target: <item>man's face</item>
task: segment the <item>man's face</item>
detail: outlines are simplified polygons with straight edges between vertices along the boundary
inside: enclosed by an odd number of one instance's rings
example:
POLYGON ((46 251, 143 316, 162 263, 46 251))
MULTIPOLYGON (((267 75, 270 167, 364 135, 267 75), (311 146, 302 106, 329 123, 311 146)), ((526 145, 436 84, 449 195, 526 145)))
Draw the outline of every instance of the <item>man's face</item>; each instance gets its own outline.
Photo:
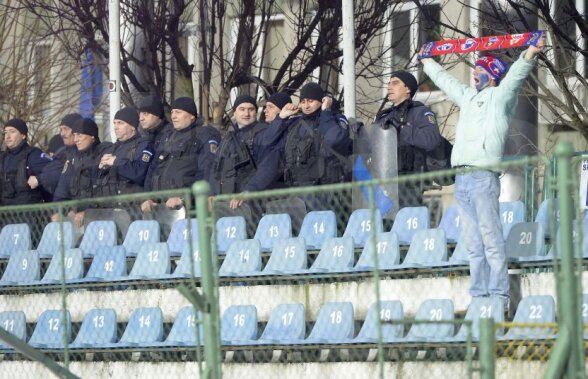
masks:
POLYGON ((125 141, 134 136, 136 132, 136 129, 132 126, 126 122, 121 120, 115 119, 114 122, 114 130, 118 141, 125 141))
POLYGON ((87 149, 92 145, 94 141, 94 137, 86 134, 78 133, 73 133, 73 135, 74 141, 78 151, 83 151, 87 149))
POLYGON ((142 128, 146 130, 154 128, 161 122, 161 118, 151 113, 147 112, 141 112, 139 113, 140 119, 140 124, 142 128))
POLYGON ((266 102, 266 104, 264 108, 265 122, 270 122, 274 120, 279 113, 280 113, 281 109, 279 108, 274 104, 270 102, 266 102))
POLYGON ((483 68, 479 66, 476 66, 473 72, 473 76, 475 87, 478 91, 480 91, 487 87, 496 86, 496 82, 494 78, 483 68))
POLYGON ((410 97, 410 89, 405 85, 403 81, 396 77, 392 77, 389 81, 387 86, 388 100, 394 104, 397 105, 401 103, 410 97))
POLYGON ((242 103, 236 108, 234 113, 236 122, 240 128, 253 124, 256 120, 257 116, 257 109, 253 104, 249 103, 242 103))
POLYGON ((4 139, 6 147, 10 149, 13 148, 17 147, 22 141, 26 139, 26 135, 21 134, 16 128, 9 126, 10 127, 5 127, 4 132, 4 139))
POLYGON ((65 146, 73 146, 74 144, 74 139, 72 129, 68 126, 64 125, 60 125, 59 129, 60 133, 60 135, 63 141, 65 146))
POLYGON ((196 117, 188 112, 180 109, 172 109, 171 114, 171 118, 174 128, 177 130, 185 129, 193 123, 196 117))
POLYGON ((320 108, 321 108, 322 102, 312 99, 306 99, 306 98, 301 100, 300 107, 303 113, 308 115, 311 114, 320 108))

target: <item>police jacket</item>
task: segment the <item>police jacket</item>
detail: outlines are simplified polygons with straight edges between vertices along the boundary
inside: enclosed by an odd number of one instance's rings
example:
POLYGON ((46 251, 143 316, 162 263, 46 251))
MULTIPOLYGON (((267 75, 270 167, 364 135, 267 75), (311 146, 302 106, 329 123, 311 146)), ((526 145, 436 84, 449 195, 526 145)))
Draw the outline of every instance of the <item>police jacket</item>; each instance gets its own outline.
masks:
POLYGON ((269 126, 269 124, 256 122, 240 129, 237 124, 232 124, 232 130, 225 135, 220 145, 213 173, 211 177, 211 184, 212 192, 216 194, 237 193, 245 191, 260 191, 268 188, 276 181, 278 174, 279 151, 264 144, 263 135, 269 126))
POLYGON ((99 176, 96 196, 113 196, 124 194, 134 193, 143 191, 145 178, 153 155, 151 141, 142 137, 138 133, 124 141, 117 141, 114 145, 111 153, 116 157, 113 166, 103 168, 99 170, 99 176))
POLYGON ((8 149, 0 155, 0 177, 2 181, 1 198, 2 205, 14 205, 41 202, 43 199, 41 188, 31 189, 27 182, 30 176, 37 176, 41 173, 43 169, 51 160, 47 154, 43 152, 38 148, 32 147, 25 141, 12 149, 8 149))
POLYGON ((44 167, 42 173, 37 178, 39 184, 47 194, 53 197, 61 175, 65 162, 72 159, 77 149, 74 144, 71 146, 64 146, 56 151, 52 158, 53 160, 44 167))
POLYGON ((419 172, 424 170, 425 164, 426 153, 435 149, 441 142, 441 135, 436 120, 435 115, 430 108, 421 103, 408 99, 400 104, 383 110, 377 114, 375 122, 385 128, 390 127, 396 128, 398 135, 398 170, 399 174, 404 174, 412 172, 419 172))
POLYGON ((141 136, 151 141, 152 147, 152 152, 156 155, 162 151, 166 141, 170 133, 174 130, 172 124, 166 119, 162 119, 160 123, 155 127, 150 129, 146 129, 140 128, 138 129, 141 136))
POLYGON ((188 127, 180 130, 175 129, 170 133, 162 150, 155 156, 149 169, 145 183, 146 190, 157 191, 162 190, 184 188, 191 186, 197 180, 209 180, 220 138, 220 133, 213 127, 203 125, 203 121, 199 118, 188 127))

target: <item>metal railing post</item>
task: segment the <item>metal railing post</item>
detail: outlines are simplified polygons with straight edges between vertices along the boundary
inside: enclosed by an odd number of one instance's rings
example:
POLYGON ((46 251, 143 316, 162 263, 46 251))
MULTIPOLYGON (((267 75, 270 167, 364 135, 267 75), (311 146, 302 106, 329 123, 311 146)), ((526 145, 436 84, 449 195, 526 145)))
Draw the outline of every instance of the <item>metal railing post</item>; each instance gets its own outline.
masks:
POLYGON ((479 349, 480 371, 480 379, 495 379, 495 333, 494 320, 491 318, 482 318, 480 321, 480 334, 479 349))

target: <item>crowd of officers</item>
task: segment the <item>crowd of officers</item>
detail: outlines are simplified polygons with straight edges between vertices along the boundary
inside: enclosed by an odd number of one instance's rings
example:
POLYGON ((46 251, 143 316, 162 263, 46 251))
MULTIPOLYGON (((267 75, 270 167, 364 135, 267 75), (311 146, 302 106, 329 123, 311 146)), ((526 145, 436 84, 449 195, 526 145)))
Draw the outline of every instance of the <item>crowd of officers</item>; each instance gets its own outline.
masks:
MULTIPOLYGON (((47 153, 27 143, 28 128, 24 120, 16 118, 6 122, 4 130, 5 150, 0 156, 0 168, 2 172, 1 205, 28 204, 46 201, 60 201, 185 188, 200 180, 208 180, 211 186, 211 196, 284 187, 305 186, 343 182, 352 179, 347 157, 352 153, 352 142, 347 119, 333 107, 333 100, 317 83, 308 83, 300 89, 299 104, 295 105, 288 94, 279 91, 266 99, 263 123, 258 120, 256 98, 243 94, 238 96, 232 105, 234 120, 223 138, 216 128, 204 124, 193 99, 186 97, 176 98, 171 104, 171 122, 165 117, 163 101, 158 96, 148 96, 137 108, 121 108, 114 116, 115 143, 100 142, 99 127, 93 120, 74 113, 64 116, 59 127, 61 133, 52 139, 47 153)), ((413 146, 425 150, 432 149, 439 143, 440 133, 430 109, 411 101, 418 85, 411 74, 400 72, 389 81, 388 94, 393 106, 378 114, 376 122, 388 123, 399 130, 399 146, 413 146)), ((157 206, 175 209, 182 207, 184 199, 179 196, 167 199, 143 201, 140 206, 142 212, 149 213, 157 206)), ((83 224, 84 210, 71 209, 69 215, 79 227, 83 224)), ((230 208, 240 208, 243 202, 237 195, 230 203, 230 208)))

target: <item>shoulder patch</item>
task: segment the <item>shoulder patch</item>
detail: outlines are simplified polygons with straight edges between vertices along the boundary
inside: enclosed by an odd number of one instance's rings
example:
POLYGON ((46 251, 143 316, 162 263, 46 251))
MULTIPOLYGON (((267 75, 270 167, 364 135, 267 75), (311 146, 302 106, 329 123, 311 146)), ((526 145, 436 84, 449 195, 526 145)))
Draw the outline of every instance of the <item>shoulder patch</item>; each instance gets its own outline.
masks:
POLYGON ((144 162, 150 162, 152 156, 153 155, 149 153, 144 151, 142 155, 141 160, 144 162))
POLYGON ((44 152, 41 152, 40 157, 41 159, 50 160, 51 162, 52 158, 46 153, 44 152))
POLYGON ((429 123, 434 124, 436 123, 435 114, 433 112, 429 111, 428 111, 423 114, 426 116, 429 123))
POLYGON ((64 165, 62 170, 62 174, 64 174, 67 170, 70 162, 68 161, 70 160, 67 160, 64 165))
POLYGON ((216 154, 218 150, 218 142, 215 140, 209 140, 208 142, 210 150, 210 151, 212 154, 216 154))

